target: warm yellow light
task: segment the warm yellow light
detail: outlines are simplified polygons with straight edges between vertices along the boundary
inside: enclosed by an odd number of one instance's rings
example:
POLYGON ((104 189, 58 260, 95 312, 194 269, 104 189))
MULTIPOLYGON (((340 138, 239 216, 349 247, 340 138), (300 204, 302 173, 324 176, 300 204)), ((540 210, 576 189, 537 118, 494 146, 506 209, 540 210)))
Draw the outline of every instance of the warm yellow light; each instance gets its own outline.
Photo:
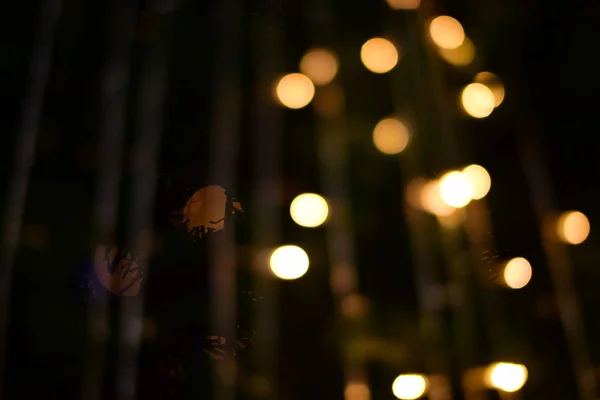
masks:
POLYGON ((387 0, 388 5, 393 9, 399 10, 402 9, 406 10, 411 9, 416 9, 420 6, 421 0, 387 0))
POLYGON ((373 132, 373 141, 376 148, 381 152, 385 154, 391 155, 400 153, 407 147, 409 139, 408 127, 401 121, 394 118, 389 118, 381 121, 377 124, 373 132))
POLYGON ((370 400, 371 398, 369 387, 365 383, 361 382, 350 382, 346 387, 344 392, 345 396, 345 400, 370 400))
POLYGON ((429 27, 429 33, 432 40, 438 47, 445 49, 456 49, 465 41, 465 33, 463 28, 459 21, 449 16, 438 16, 431 21, 429 27))
POLYGON ((455 210, 455 208, 448 205, 442 199, 440 191, 440 186, 438 181, 429 181, 422 187, 420 197, 421 205, 424 210, 439 217, 450 216, 455 210))
POLYGON ((486 382, 489 387, 498 389, 507 392, 515 392, 521 389, 527 381, 528 373, 527 369, 524 365, 509 363, 496 363, 487 368, 486 375, 486 382))
POLYGON ((476 200, 481 199, 487 195, 491 187, 491 178, 489 174, 486 169, 481 166, 473 164, 463 169, 463 173, 467 175, 471 180, 473 184, 473 193, 472 198, 476 200))
POLYGON ((588 218, 582 213, 578 211, 570 211, 562 214, 559 218, 556 226, 558 238, 562 241, 569 244, 576 245, 581 243, 586 240, 590 232, 590 224, 588 218))
POLYGON ((298 73, 292 73, 281 78, 276 87, 276 94, 279 101, 285 106, 292 109, 299 109, 304 107, 310 103, 314 96, 315 92, 315 87, 311 80, 305 75, 298 73))
POLYGON ((424 395, 427 389, 427 380, 423 375, 413 374, 408 374, 404 375, 399 375, 394 381, 392 387, 392 392, 398 399, 405 400, 412 400, 417 399, 424 395))
POLYGON ((463 109, 470 115, 475 118, 485 118, 491 114, 495 107, 495 98, 490 88, 480 83, 473 83, 466 86, 462 91, 461 98, 463 109))
POLYGON ((448 205, 455 208, 461 208, 467 205, 472 200, 473 192, 473 184, 470 178, 464 173, 457 171, 453 171, 446 174, 440 178, 440 194, 443 201, 448 205))
POLYGON ((532 268, 530 264, 526 259, 521 257, 517 257, 512 259, 505 265, 503 274, 504 280, 507 286, 513 289, 519 289, 524 287, 528 284, 531 279, 532 275, 532 268))
POLYGON ((334 53, 326 49, 313 49, 306 53, 302 59, 299 66, 301 72, 310 78, 315 85, 322 86, 331 82, 335 77, 338 71, 338 60, 334 53))
POLYGON ((465 36, 463 43, 458 47, 454 49, 450 49, 438 48, 441 57, 445 60, 452 65, 462 67, 471 64, 475 58, 476 52, 475 48, 473 43, 469 37, 465 36))
POLYGON ((300 247, 292 245, 278 247, 271 255, 270 260, 270 267, 275 276, 281 279, 287 280, 291 280, 299 278, 305 274, 309 267, 309 258, 305 251, 300 247))
POLYGON ((328 205, 326 200, 318 194, 310 193, 299 194, 291 203, 290 208, 290 214, 293 220, 300 226, 313 228, 322 225, 327 220, 328 214, 328 205))
POLYGON ((398 52, 395 46, 388 40, 381 38, 374 38, 367 41, 361 48, 361 59, 365 67, 371 71, 379 74, 388 72, 396 66, 399 58, 398 52))
POLYGON ((492 92, 494 97, 495 103, 495 107, 497 107, 503 102, 505 95, 505 90, 503 85, 500 79, 495 75, 489 72, 480 72, 475 76, 474 81, 476 83, 480 83, 488 87, 492 92))

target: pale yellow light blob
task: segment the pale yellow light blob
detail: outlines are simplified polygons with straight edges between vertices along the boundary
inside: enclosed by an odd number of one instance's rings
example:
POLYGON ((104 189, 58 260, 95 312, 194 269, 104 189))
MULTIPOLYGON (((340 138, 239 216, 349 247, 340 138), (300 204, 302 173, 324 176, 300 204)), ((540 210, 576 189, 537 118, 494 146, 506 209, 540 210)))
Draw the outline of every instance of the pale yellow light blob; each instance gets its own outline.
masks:
POLYGON ((503 102, 505 95, 505 90, 503 85, 501 81, 495 74, 488 72, 480 72, 475 76, 474 81, 476 83, 480 83, 488 87, 492 92, 494 97, 495 103, 495 107, 497 107, 503 102))
POLYGON ((450 64, 455 66, 460 67, 466 66, 472 63, 476 55, 476 51, 473 43, 469 37, 465 36, 463 43, 458 47, 454 49, 450 49, 438 48, 438 52, 443 59, 450 64))
POLYGON ((393 9, 398 10, 413 10, 418 9, 419 5, 420 7, 421 0, 386 0, 388 5, 393 9))
POLYGON ((313 228, 322 225, 327 220, 328 214, 328 205, 326 200, 320 195, 312 193, 299 194, 291 203, 290 208, 290 214, 293 220, 300 226, 313 228))
POLYGON ((517 257, 512 259, 505 265, 503 273, 504 280, 507 286, 513 289, 520 289, 526 286, 530 282, 532 275, 532 268, 530 264, 526 259, 521 257, 517 257))
POLYGON ((388 118, 379 122, 374 129, 373 134, 373 141, 376 148, 381 152, 389 155, 398 154, 404 150, 407 146, 409 141, 409 134, 408 129, 404 123, 398 119, 392 118, 388 118))
POLYGON ((303 57, 299 66, 301 72, 310 78, 315 85, 322 86, 331 82, 335 77, 338 71, 338 60, 335 54, 329 50, 320 48, 308 51, 303 57))
POLYGON ((372 72, 382 74, 390 71, 397 65, 399 57, 397 48, 390 41, 383 38, 374 38, 367 41, 361 48, 361 59, 365 67, 372 72))
POLYGON ((440 194, 443 201, 448 205, 455 208, 461 208, 466 206, 472 200, 473 190, 473 184, 470 178, 464 173, 457 171, 452 171, 447 173, 440 178, 440 194))
POLYGON ((279 101, 285 106, 292 109, 299 109, 304 107, 310 103, 314 96, 315 92, 315 88, 313 82, 305 75, 298 73, 293 73, 287 75, 280 79, 276 87, 276 94, 279 101))
POLYGON ((463 28, 459 21, 449 16, 438 16, 431 21, 429 27, 429 33, 432 40, 438 47, 445 49, 456 49, 465 41, 465 33, 463 28))
POLYGON ((479 165, 473 164, 463 169, 462 172, 468 176, 471 180, 473 184, 473 193, 472 198, 476 200, 481 199, 487 195, 491 187, 491 178, 489 174, 486 169, 479 165))
POLYGON ((346 387, 344 393, 345 400, 370 400, 371 398, 370 390, 367 384, 363 382, 349 382, 346 387))
POLYGON ((451 215, 456 209, 456 208, 450 206, 443 201, 441 195, 439 181, 429 181, 422 187, 420 197, 421 205, 424 210, 439 217, 443 217, 451 215))
POLYGON ((426 393, 428 384, 427 385, 427 380, 423 375, 417 374, 406 374, 404 375, 399 375, 394 381, 392 385, 392 392, 398 399, 405 400, 412 400, 420 398, 426 393))
POLYGON ((557 231, 556 232, 560 240, 569 244, 576 245, 581 243, 586 240, 590 232, 590 224, 588 218, 582 213, 578 211, 570 211, 562 214, 559 218, 556 227, 557 231))
POLYGON ((463 109, 471 116, 475 118, 485 118, 491 114, 495 107, 495 99, 493 93, 490 88, 480 83, 471 83, 464 88, 461 94, 461 100, 463 109))
POLYGON ((507 392, 515 392, 521 389, 527 381, 528 375, 527 369, 524 365, 518 364, 501 362, 501 363, 492 364, 486 369, 485 380, 488 387, 498 389, 507 392))
POLYGON ((278 248, 271 254, 270 261, 270 267, 275 276, 284 280, 291 280, 299 278, 307 272, 309 267, 309 258, 306 252, 300 247, 293 245, 286 245, 278 248))

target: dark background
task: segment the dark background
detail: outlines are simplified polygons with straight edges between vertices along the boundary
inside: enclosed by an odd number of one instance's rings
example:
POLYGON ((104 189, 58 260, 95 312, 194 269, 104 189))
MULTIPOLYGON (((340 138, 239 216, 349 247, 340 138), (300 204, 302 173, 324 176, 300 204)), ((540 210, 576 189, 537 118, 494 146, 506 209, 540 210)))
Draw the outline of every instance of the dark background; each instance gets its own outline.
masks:
MULTIPOLYGON (((499 259, 524 256, 533 264, 533 280, 525 289, 500 295, 507 315, 502 332, 509 332, 501 351, 508 357, 518 357, 529 366, 530 377, 523 398, 577 399, 571 363, 556 310, 553 291, 519 151, 519 137, 535 138, 556 190, 558 208, 583 210, 592 223, 592 232, 586 243, 568 250, 574 261, 577 289, 582 301, 593 361, 598 361, 597 289, 600 278, 595 222, 598 217, 597 96, 599 89, 595 56, 600 14, 600 3, 593 2, 491 1, 438 1, 429 6, 436 13, 457 17, 478 49, 475 65, 459 69, 437 62, 437 69, 424 62, 421 76, 405 96, 416 102, 418 91, 426 100, 419 105, 427 121, 423 142, 425 164, 431 177, 454 166, 443 141, 430 139, 446 123, 432 99, 436 90, 450 100, 478 72, 486 69, 500 76, 506 88, 506 100, 488 119, 465 119, 451 100, 444 102, 460 151, 459 164, 477 163, 485 166, 493 179, 488 200, 499 259), (436 73, 442 85, 434 90, 431 75, 436 73)), ((43 108, 13 281, 8 374, 5 391, 9 398, 79 398, 85 336, 84 300, 78 275, 90 259, 91 223, 100 118, 99 97, 102 71, 107 52, 107 17, 113 3, 63 1, 43 108)), ((390 23, 405 29, 412 17, 391 9, 382 1, 333 2, 335 39, 316 44, 309 25, 310 3, 282 0, 259 0, 244 3, 240 59, 242 74, 243 102, 237 197, 247 205, 253 186, 253 139, 257 133, 252 123, 256 86, 256 38, 259 31, 279 38, 280 73, 295 71, 304 51, 315 45, 328 44, 340 55, 340 76, 346 95, 352 212, 360 290, 372 303, 368 334, 401 343, 409 355, 403 364, 391 366, 374 360, 370 365, 372 398, 391 399, 390 384, 398 373, 423 367, 418 342, 416 292, 403 204, 403 182, 397 160, 378 153, 371 144, 371 131, 376 122, 394 110, 390 76, 372 74, 360 65, 360 46, 371 37, 381 35, 390 23)), ((300 192, 320 192, 320 172, 317 163, 315 117, 310 106, 298 111, 283 111, 282 243, 297 242, 311 254, 311 270, 300 280, 281 283, 279 296, 278 399, 343 398, 343 382, 337 344, 339 333, 333 323, 334 303, 329 290, 324 229, 309 230, 298 227, 287 217, 289 202, 300 192)), ((162 176, 180 176, 191 185, 203 181, 208 153, 216 37, 221 30, 212 15, 214 3, 182 1, 170 16, 153 16, 142 3, 134 32, 127 139, 131 143, 140 66, 139 48, 158 30, 168 37, 168 80, 159 170, 162 176)), ((0 8, 0 147, 4 194, 11 171, 23 99, 30 82, 28 73, 40 2, 4 2, 0 8)), ((407 85, 414 76, 411 61, 421 49, 407 39, 399 65, 407 85)), ((195 378, 209 385, 207 366, 195 378)), ((240 247, 250 245, 241 228, 240 247)), ((491 361, 484 351, 477 359, 491 361)), ((127 176, 120 187, 128 189, 127 176)))

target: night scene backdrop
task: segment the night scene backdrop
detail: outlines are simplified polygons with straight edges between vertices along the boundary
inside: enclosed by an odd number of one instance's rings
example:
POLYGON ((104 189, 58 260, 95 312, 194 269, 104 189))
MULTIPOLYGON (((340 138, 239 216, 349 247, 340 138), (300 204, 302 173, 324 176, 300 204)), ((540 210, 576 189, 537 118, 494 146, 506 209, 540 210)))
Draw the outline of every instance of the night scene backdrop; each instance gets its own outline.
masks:
POLYGON ((44 0, 3 2, 0 6, 0 152, 3 212, 0 263, 0 399, 343 399, 347 400, 414 399, 598 399, 600 314, 600 253, 595 225, 598 220, 598 83, 594 50, 600 26, 600 3, 589 0, 555 3, 538 1, 372 0, 206 0, 111 0, 104 2, 44 0))

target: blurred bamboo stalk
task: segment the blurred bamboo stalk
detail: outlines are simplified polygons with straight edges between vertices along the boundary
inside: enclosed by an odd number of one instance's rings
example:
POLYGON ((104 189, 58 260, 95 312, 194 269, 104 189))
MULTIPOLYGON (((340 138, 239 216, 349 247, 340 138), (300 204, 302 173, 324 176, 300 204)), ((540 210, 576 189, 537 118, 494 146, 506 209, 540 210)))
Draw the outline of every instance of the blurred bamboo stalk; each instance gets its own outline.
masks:
MULTIPOLYGON (((210 138, 209 180, 221 184, 228 189, 235 189, 237 182, 237 163, 241 122, 241 108, 242 96, 241 89, 242 17, 243 5, 241 0, 224 0, 216 3, 213 18, 215 30, 215 43, 212 116, 210 138)), ((236 336, 236 277, 235 226, 226 220, 227 237, 223 240, 219 238, 209 238, 210 319, 211 333, 221 336, 232 342, 236 336)), ((235 394, 236 366, 234 359, 227 358, 223 360, 213 360, 213 399, 218 400, 233 400, 235 394)), ((226 213, 226 218, 230 218, 230 213, 226 213)))
MULTIPOLYGON (((412 11, 404 11, 404 29, 399 28, 399 23, 390 20, 386 25, 386 32, 398 42, 403 38, 410 56, 411 84, 407 83, 397 70, 392 71, 392 84, 391 89, 394 99, 397 116, 412 115, 414 128, 410 135, 408 147, 400 156, 400 168, 405 185, 426 175, 427 167, 425 154, 428 150, 422 138, 425 133, 433 131, 425 98, 425 87, 423 46, 418 15, 412 11)), ((432 230, 427 221, 428 217, 421 211, 413 208, 405 201, 404 207, 408 228, 415 272, 415 284, 417 292, 422 345, 425 350, 424 363, 428 373, 449 375, 451 368, 450 356, 444 345, 447 334, 443 313, 443 305, 431 300, 432 290, 442 284, 442 280, 434 266, 435 262, 431 249, 433 245, 431 238, 432 230)), ((392 15, 399 15, 396 11, 392 15)))
MULTIPOLYGON (((92 244, 92 259, 99 246, 111 245, 115 233, 119 199, 119 184, 121 180, 122 152, 125 123, 125 112, 129 75, 130 49, 137 8, 134 1, 123 1, 111 8, 107 29, 108 33, 109 53, 104 70, 101 90, 102 124, 98 147, 99 172, 97 177, 93 221, 92 244)), ((99 400, 101 393, 101 384, 105 362, 106 343, 109 332, 109 324, 107 312, 107 292, 99 291, 98 298, 88 304, 88 333, 89 347, 86 355, 82 388, 82 398, 86 400, 99 400)))
POLYGON ((527 179, 535 213, 539 224, 542 242, 554 287, 556 295, 561 322, 565 333, 578 387, 579 395, 582 400, 595 400, 598 395, 598 386, 593 364, 591 360, 589 346, 576 289, 574 284, 572 263, 567 254, 565 245, 559 242, 550 226, 550 218, 557 211, 556 198, 541 153, 541 147, 535 130, 530 129, 528 133, 520 135, 518 144, 521 162, 527 179))
POLYGON ((279 55, 283 47, 280 37, 276 34, 279 18, 269 9, 265 9, 264 1, 255 1, 262 15, 270 15, 269 24, 257 24, 254 45, 256 84, 256 96, 253 114, 254 133, 256 137, 254 153, 256 184, 252 194, 252 245, 255 251, 254 259, 253 292, 262 296, 262 301, 255 302, 256 335, 254 340, 255 346, 253 354, 256 379, 267 383, 264 398, 274 400, 279 398, 277 385, 278 347, 278 293, 279 285, 270 272, 266 251, 275 247, 281 240, 281 222, 279 216, 279 207, 281 203, 282 135, 282 110, 275 102, 271 91, 274 79, 281 69, 282 63, 279 55))
MULTIPOLYGON (((149 254, 151 247, 151 235, 140 235, 141 231, 152 227, 153 213, 155 202, 157 168, 162 132, 167 73, 167 60, 168 38, 167 32, 170 27, 166 13, 171 11, 168 1, 158 1, 153 3, 146 17, 156 18, 158 23, 149 42, 145 44, 140 81, 140 90, 136 121, 136 135, 132 150, 131 164, 132 194, 129 215, 128 240, 132 247, 132 254, 149 254)), ((137 398, 137 372, 138 356, 143 325, 144 285, 141 285, 139 295, 120 300, 120 333, 119 337, 116 394, 117 400, 132 400, 137 398)), ((147 273, 147 266, 141 266, 146 270, 140 273, 147 273)))
POLYGON ((46 88, 52 63, 52 57, 56 27, 60 14, 61 2, 57 0, 47 0, 42 2, 37 21, 38 32, 34 37, 34 47, 30 65, 29 79, 30 85, 24 97, 20 124, 18 129, 14 157, 14 170, 8 186, 8 197, 5 205, 0 258, 0 400, 5 396, 5 390, 4 381, 8 355, 8 336, 10 317, 12 276, 16 252, 19 242, 30 174, 34 163, 39 121, 46 88))

